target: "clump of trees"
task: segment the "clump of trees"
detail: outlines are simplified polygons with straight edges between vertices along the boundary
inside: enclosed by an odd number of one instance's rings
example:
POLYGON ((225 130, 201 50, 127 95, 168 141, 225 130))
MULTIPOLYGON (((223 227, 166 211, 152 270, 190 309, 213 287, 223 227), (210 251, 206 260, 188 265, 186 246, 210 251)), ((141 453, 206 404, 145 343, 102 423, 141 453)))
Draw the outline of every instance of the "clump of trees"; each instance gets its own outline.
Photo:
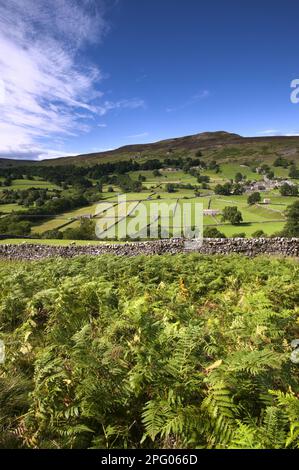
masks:
POLYGON ((205 227, 203 233, 203 237, 206 238, 226 238, 225 234, 220 231, 215 227, 205 227))
POLYGON ((287 237, 299 237, 299 201, 295 201, 288 209, 286 215, 287 217, 287 221, 283 231, 280 235, 287 237))
POLYGON ((232 184, 228 182, 224 184, 223 185, 219 184, 216 185, 214 189, 215 194, 222 195, 226 195, 226 196, 231 194, 232 192, 232 184))
POLYGON ((298 188, 297 186, 292 184, 284 183, 280 188, 280 194, 283 196, 298 196, 298 188))
POLYGON ((262 238, 267 237, 266 233, 262 230, 258 230, 253 233, 252 234, 252 238, 262 238))
POLYGON ((174 193, 176 192, 176 188, 175 184, 171 183, 168 183, 166 186, 166 191, 169 193, 174 193))
POLYGON ((228 206, 224 208, 222 212, 222 221, 228 221, 233 225, 239 225, 243 220, 242 213, 238 210, 237 206, 228 206))
POLYGON ((250 194, 247 200, 248 205, 253 205, 261 202, 261 194, 259 192, 255 192, 251 194, 250 194))
POLYGON ((290 164, 288 160, 283 157, 277 157, 274 162, 274 164, 273 162, 274 167, 278 167, 287 168, 289 165, 290 164))
POLYGON ((30 235, 31 231, 31 227, 32 225, 29 221, 23 220, 21 216, 15 215, 9 215, 0 219, 0 234, 8 236, 26 236, 30 235))
POLYGON ((298 179, 299 177, 299 171, 296 165, 294 164, 293 163, 290 167, 289 173, 289 177, 293 179, 298 179))

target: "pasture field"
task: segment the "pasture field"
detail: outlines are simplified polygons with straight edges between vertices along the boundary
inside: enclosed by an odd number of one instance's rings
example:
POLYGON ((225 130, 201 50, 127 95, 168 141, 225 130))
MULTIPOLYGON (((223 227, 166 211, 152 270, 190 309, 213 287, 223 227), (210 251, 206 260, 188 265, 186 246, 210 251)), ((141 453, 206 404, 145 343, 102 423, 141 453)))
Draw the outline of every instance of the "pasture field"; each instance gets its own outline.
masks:
POLYGON ((231 237, 236 234, 245 233, 246 237, 250 237, 257 231, 263 230, 266 235, 273 235, 278 232, 282 230, 284 226, 284 222, 280 222, 266 221, 268 222, 255 223, 245 224, 241 224, 238 226, 234 226, 230 224, 218 225, 217 228, 219 230, 227 237, 231 237))
MULTIPOLYGON (((174 193, 160 192, 158 187, 154 193, 147 192, 127 194, 128 198, 127 204, 123 204, 117 205, 117 198, 112 199, 116 205, 106 212, 98 215, 97 219, 101 219, 103 225, 103 219, 106 219, 107 225, 107 237, 113 237, 115 226, 119 220, 127 217, 127 223, 132 223, 132 217, 134 214, 134 203, 136 211, 135 214, 138 218, 139 223, 138 227, 143 224, 144 228, 151 223, 150 214, 150 208, 158 203, 174 208, 179 205, 183 211, 184 204, 191 204, 191 208, 192 220, 194 220, 195 212, 202 209, 197 208, 197 204, 202 204, 204 210, 209 209, 213 209, 221 211, 228 206, 235 206, 241 211, 243 219, 243 223, 239 225, 232 225, 222 221, 221 215, 204 215, 203 220, 204 227, 210 226, 216 227, 227 236, 242 232, 247 236, 251 236, 256 230, 263 230, 266 235, 271 235, 282 230, 285 223, 285 209, 297 199, 278 196, 277 192, 266 192, 265 197, 270 198, 271 204, 261 204, 250 206, 247 203, 248 195, 234 196, 225 196, 215 195, 198 197, 194 197, 194 191, 180 190, 174 193), (147 211, 147 215, 142 215, 144 210, 144 207, 147 211), (114 214, 117 214, 117 221, 113 220, 114 214), (143 204, 138 204, 138 201, 143 204)), ((173 218, 170 210, 170 227, 172 227, 173 218)), ((156 220, 151 219, 155 225, 156 220)))
MULTIPOLYGON (((39 225, 34 226, 32 231, 35 233, 40 234, 46 231, 56 229, 65 224, 66 224, 76 217, 89 216, 94 216, 95 213, 98 206, 98 203, 91 205, 62 214, 61 215, 46 221, 39 225)), ((68 228, 72 225, 68 225, 68 226, 64 228, 68 228)), ((77 221, 73 222, 76 223, 77 221)))
MULTIPOLYGON (((107 200, 102 200, 92 205, 68 212, 37 225, 33 229, 33 233, 41 234, 46 231, 61 228, 62 232, 68 228, 78 228, 81 221, 72 219, 82 216, 89 216, 100 222, 106 233, 107 239, 115 237, 114 229, 120 220, 124 224, 132 223, 133 215, 139 216, 139 228, 145 228, 150 222, 150 207, 159 203, 174 207, 177 203, 183 210, 184 204, 191 204, 192 221, 194 218, 197 205, 202 204, 204 210, 211 209, 221 211, 228 206, 235 206, 242 212, 243 223, 239 225, 231 225, 222 221, 220 215, 204 215, 203 219, 204 227, 211 226, 216 227, 227 236, 237 233, 244 232, 248 237, 258 230, 263 230, 267 236, 281 231, 285 223, 285 211, 297 198, 280 196, 277 191, 267 192, 263 196, 270 199, 270 204, 259 204, 252 206, 247 205, 247 195, 234 196, 204 195, 194 198, 194 191, 182 189, 170 194, 159 187, 158 188, 137 193, 130 193, 123 195, 115 193, 107 200), (126 196, 126 202, 119 202, 118 196, 126 196), (148 215, 142 216, 140 212, 146 210, 148 215)), ((169 222, 172 227, 172 215, 169 222)))
MULTIPOLYGON (((57 190, 61 189, 60 187, 52 183, 48 182, 44 180, 39 180, 35 179, 31 180, 23 179, 17 179, 13 180, 11 185, 9 186, 0 187, 0 191, 3 190, 23 190, 32 188, 41 189, 57 190)), ((3 178, 0 178, 0 182, 3 181, 3 178)))
POLYGON ((262 180, 263 176, 257 173, 254 173, 250 168, 250 167, 234 163, 228 163, 226 164, 221 164, 220 167, 221 172, 219 175, 224 179, 230 180, 235 178, 236 173, 240 173, 245 176, 249 180, 258 180, 256 181, 262 180))
MULTIPOLYGON (((266 235, 272 235, 282 230, 285 223, 287 207, 299 198, 293 197, 283 197, 278 190, 261 191, 262 203, 250 207, 247 202, 248 194, 224 196, 214 194, 215 184, 223 184, 235 178, 236 173, 240 173, 250 180, 261 180, 263 176, 253 172, 251 168, 237 162, 229 162, 220 164, 220 173, 210 170, 201 171, 201 174, 211 177, 207 188, 203 189, 195 177, 183 171, 160 170, 160 176, 154 175, 153 170, 128 173, 132 180, 137 180, 141 174, 145 179, 142 192, 122 194, 118 186, 112 185, 114 192, 108 193, 109 185, 104 185, 103 189, 102 198, 98 203, 59 215, 36 223, 32 229, 32 233, 40 235, 44 232, 57 229, 63 231, 69 228, 78 228, 80 224, 80 217, 89 216, 93 218, 104 227, 105 235, 114 239, 114 230, 120 221, 124 224, 132 223, 134 210, 138 212, 141 208, 146 208, 150 212, 151 205, 158 202, 183 207, 186 202, 191 203, 192 221, 196 214, 196 204, 202 204, 204 209, 214 209, 221 212, 226 206, 236 206, 242 213, 243 223, 239 225, 233 225, 222 221, 221 215, 204 215, 203 220, 204 227, 215 227, 227 236, 239 233, 244 233, 249 237, 258 230, 263 230, 266 235), (177 185, 185 185, 190 184, 199 191, 196 197, 194 189, 180 188, 176 186, 174 192, 169 192, 167 187, 170 183, 177 185), (126 196, 126 203, 119 203, 118 196, 126 196), (263 204, 263 199, 270 199, 269 204, 263 204), (107 211, 107 203, 112 205, 107 211), (113 219, 116 212, 116 220, 113 219)), ((55 189, 55 185, 39 180, 14 180, 10 188, 43 187, 55 189)), ((151 222, 156 224, 157 220, 150 219, 149 213, 139 218, 138 230, 145 229, 151 222)), ((0 212, 9 213, 15 210, 22 210, 22 206, 14 204, 0 205, 0 212)), ((287 176, 288 169, 273 167, 276 176, 283 177, 287 176)), ((170 228, 172 228, 173 218, 171 215, 170 220, 170 228)))
POLYGON ((15 211, 19 211, 26 210, 23 206, 16 204, 4 204, 0 205, 0 213, 7 214, 9 214, 15 211))

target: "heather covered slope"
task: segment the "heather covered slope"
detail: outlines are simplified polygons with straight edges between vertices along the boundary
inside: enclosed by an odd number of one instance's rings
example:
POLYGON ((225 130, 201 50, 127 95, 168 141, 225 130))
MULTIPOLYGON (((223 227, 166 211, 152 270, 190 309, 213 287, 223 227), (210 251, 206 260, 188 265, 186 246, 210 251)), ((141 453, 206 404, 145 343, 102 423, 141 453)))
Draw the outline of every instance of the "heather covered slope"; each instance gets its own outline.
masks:
POLYGON ((46 448, 107 448, 143 447, 190 448, 298 448, 299 382, 299 368, 291 359, 291 342, 299 336, 298 309, 299 276, 296 261, 264 258, 249 259, 238 256, 165 255, 160 257, 119 258, 110 255, 97 258, 82 257, 71 260, 60 259, 40 262, 0 262, 0 306, 1 338, 6 344, 6 361, 0 368, 0 447, 5 448, 13 447, 46 448))

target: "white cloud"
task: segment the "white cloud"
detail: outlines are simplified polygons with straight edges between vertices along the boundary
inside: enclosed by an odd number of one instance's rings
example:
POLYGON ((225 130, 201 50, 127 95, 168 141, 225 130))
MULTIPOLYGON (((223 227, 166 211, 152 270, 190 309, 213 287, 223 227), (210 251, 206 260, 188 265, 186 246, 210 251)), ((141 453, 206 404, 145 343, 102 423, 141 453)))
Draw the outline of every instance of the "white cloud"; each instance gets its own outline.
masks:
POLYGON ((143 100, 137 99, 134 99, 130 100, 121 100, 116 102, 110 101, 106 101, 101 105, 99 106, 98 111, 100 115, 101 116, 102 116, 106 115, 109 111, 113 110, 122 109, 132 109, 145 108, 145 103, 143 100))
POLYGON ((282 133, 278 130, 272 129, 267 129, 269 130, 265 130, 258 132, 259 135, 268 136, 275 136, 279 134, 280 134, 282 133))
POLYGON ((287 132, 279 130, 271 129, 267 130, 264 130, 257 133, 258 135, 265 136, 287 136, 285 137, 299 136, 299 135, 298 131, 287 131, 287 132))
POLYGON ((199 100, 201 100, 209 97, 210 95, 210 91, 208 90, 202 90, 202 91, 196 94, 192 97, 192 101, 195 102, 199 100))
POLYGON ((133 109, 144 106, 143 100, 102 101, 103 94, 98 90, 99 83, 103 76, 100 70, 92 64, 88 63, 81 53, 87 44, 102 40, 108 29, 102 10, 102 0, 27 0, 0 0, 0 113, 1 117, 0 128, 0 155, 30 154, 49 146, 49 140, 53 141, 59 135, 65 138, 89 131, 95 116, 102 116, 112 109, 129 108, 133 109))
POLYGON ((107 124, 104 123, 100 123, 99 122, 98 127, 103 128, 107 128, 107 124))

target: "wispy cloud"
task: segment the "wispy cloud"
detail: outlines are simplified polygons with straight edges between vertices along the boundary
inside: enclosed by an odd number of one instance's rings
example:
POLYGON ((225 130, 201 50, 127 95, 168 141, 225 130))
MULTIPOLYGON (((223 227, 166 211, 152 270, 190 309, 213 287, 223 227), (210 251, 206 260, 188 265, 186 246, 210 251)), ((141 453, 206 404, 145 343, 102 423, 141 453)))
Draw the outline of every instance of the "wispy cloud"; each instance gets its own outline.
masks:
POLYGON ((138 99, 133 99, 129 100, 122 100, 114 102, 112 101, 106 101, 98 107, 98 112, 100 116, 102 116, 106 115, 109 111, 113 110, 126 109, 132 109, 145 108, 145 104, 144 100, 138 99))
POLYGON ((299 135, 298 130, 296 131, 285 131, 273 129, 270 129, 266 130, 260 131, 256 134, 263 136, 287 136, 285 137, 297 136, 299 135))
POLYGON ((99 123, 97 126, 101 128, 107 128, 107 124, 103 123, 99 123))
POLYGON ((269 129, 265 130, 258 132, 258 135, 269 136, 274 136, 279 135, 282 133, 278 130, 272 129, 269 129))
POLYGON ((127 136, 128 139, 138 139, 143 138, 149 136, 149 133, 147 132, 143 132, 143 133, 127 136))
POLYGON ((209 98, 211 94, 209 90, 201 90, 201 91, 195 94, 190 98, 183 103, 179 105, 174 107, 170 107, 166 108, 166 112, 171 113, 169 112, 174 112, 188 107, 193 105, 205 99, 209 98))
POLYGON ((1 80, 0 93, 0 155, 16 157, 21 155, 30 157, 51 154, 47 149, 49 141, 60 135, 65 138, 89 131, 96 115, 102 116, 114 109, 129 108, 133 109, 144 106, 144 102, 140 100, 103 101, 103 93, 98 89, 103 75, 97 67, 87 61, 82 53, 87 44, 101 41, 109 29, 104 17, 102 0, 12 0, 0 0, 0 76, 1 80))

